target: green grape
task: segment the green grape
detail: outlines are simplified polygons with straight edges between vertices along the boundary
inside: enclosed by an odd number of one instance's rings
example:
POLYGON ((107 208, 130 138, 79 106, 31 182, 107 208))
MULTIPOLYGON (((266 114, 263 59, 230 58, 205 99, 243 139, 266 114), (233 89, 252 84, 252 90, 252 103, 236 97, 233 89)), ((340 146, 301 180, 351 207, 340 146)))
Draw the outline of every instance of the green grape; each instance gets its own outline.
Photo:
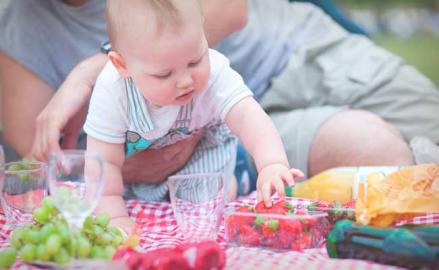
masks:
POLYGON ((59 250, 62 242, 60 236, 56 235, 58 234, 53 234, 49 236, 49 237, 46 241, 46 247, 48 254, 52 255, 56 254, 59 250))
POLYGON ((83 229, 91 230, 94 224, 94 221, 92 216, 87 216, 87 217, 84 222, 83 225, 83 229))
POLYGON ((78 252, 78 238, 74 237, 75 238, 71 238, 68 244, 68 248, 67 246, 68 251, 71 256, 76 257, 76 255, 78 252))
POLYGON ((48 196, 44 198, 42 202, 42 207, 44 207, 50 214, 55 215, 57 214, 57 209, 54 202, 52 197, 50 196, 48 196))
POLYGON ((2 249, 4 250, 0 251, 0 269, 6 269, 8 268, 15 262, 17 253, 15 248, 11 247, 10 248, 2 249))
POLYGON ((64 244, 70 243, 71 238, 70 231, 67 225, 66 224, 62 224, 58 226, 58 234, 60 235, 62 243, 66 243, 64 244))
POLYGON ((48 222, 50 217, 49 216, 50 212, 49 211, 46 207, 42 207, 35 209, 33 213, 34 219, 41 224, 45 224, 48 222))
POLYGON ((55 233, 55 227, 52 223, 48 223, 43 226, 40 231, 41 238, 43 241, 47 241, 47 240, 51 234, 55 233))
POLYGON ((47 251, 45 244, 39 244, 36 249, 36 259, 42 261, 48 261, 50 260, 50 256, 47 251))
POLYGON ((20 257, 24 262, 28 262, 34 260, 36 256, 36 246, 32 244, 27 244, 23 246, 19 252, 20 257))
POLYGON ((18 171, 23 170, 23 168, 21 164, 19 163, 15 163, 10 165, 9 165, 7 170, 10 171, 18 171))
POLYGON ((108 225, 110 221, 110 218, 108 214, 102 213, 96 217, 96 224, 100 226, 100 227, 104 229, 107 228, 108 225))
POLYGON ((17 228, 12 232, 11 239, 11 243, 14 248, 19 249, 22 245, 23 238, 24 234, 24 229, 22 228, 17 228))
POLYGON ((104 233, 97 235, 96 242, 96 243, 100 245, 105 246, 112 243, 112 237, 110 233, 108 233, 104 232, 104 233))
POLYGON ((112 244, 114 247, 118 247, 122 244, 124 240, 123 237, 119 236, 114 236, 112 240, 112 244))
POLYGON ((70 256, 66 249, 65 248, 61 248, 54 256, 55 262, 60 265, 63 265, 69 262, 70 260, 70 256))
POLYGON ((35 244, 39 243, 41 239, 41 235, 39 231, 36 229, 26 229, 24 233, 24 234, 23 238, 25 243, 35 244))
POLYGON ((88 257, 91 251, 92 247, 90 243, 86 238, 82 237, 81 236, 78 240, 77 253, 79 258, 84 258, 88 257))
POLYGON ((108 227, 108 231, 114 235, 117 236, 123 237, 122 233, 120 229, 116 227, 108 227))
POLYGON ((97 237, 103 233, 104 231, 100 226, 94 225, 93 225, 91 230, 93 234, 97 237))
POLYGON ((112 246, 106 246, 104 249, 104 255, 105 259, 111 260, 113 256, 116 251, 116 249, 112 246))
POLYGON ((96 259, 100 258, 104 258, 105 257, 105 253, 103 248, 99 246, 93 246, 90 253, 90 257, 92 258, 96 258, 96 259))

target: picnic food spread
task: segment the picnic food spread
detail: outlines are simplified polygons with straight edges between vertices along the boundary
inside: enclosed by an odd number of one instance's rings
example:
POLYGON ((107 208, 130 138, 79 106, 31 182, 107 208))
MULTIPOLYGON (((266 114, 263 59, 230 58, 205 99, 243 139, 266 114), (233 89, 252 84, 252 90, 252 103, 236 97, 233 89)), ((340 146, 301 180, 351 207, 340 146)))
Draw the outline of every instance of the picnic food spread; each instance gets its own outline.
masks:
MULTIPOLYGON (((398 228, 379 228, 393 225, 399 221, 419 215, 439 212, 439 164, 429 164, 404 168, 392 174, 378 174, 374 172, 362 174, 364 182, 356 190, 352 188, 352 175, 335 182, 335 187, 342 187, 342 182, 349 183, 342 192, 322 191, 322 186, 327 189, 331 189, 329 179, 334 180, 334 174, 323 174, 310 180, 310 184, 301 183, 300 188, 294 190, 294 195, 301 194, 307 195, 310 187, 317 187, 318 191, 308 195, 318 197, 327 196, 328 200, 301 200, 296 198, 276 199, 272 207, 266 208, 264 203, 241 205, 226 210, 224 214, 226 240, 230 246, 239 245, 277 250, 287 250, 300 251, 307 248, 321 247, 325 240, 329 256, 335 258, 350 258, 374 261, 381 263, 412 268, 429 267, 438 269, 439 226, 414 226, 398 228), (320 188, 315 179, 323 179, 320 188), (355 192, 358 199, 352 200, 355 192)), ((13 231, 10 237, 11 246, 0 251, 0 268, 8 268, 18 256, 22 262, 40 265, 51 264, 65 265, 77 259, 91 259, 112 260, 124 263, 130 269, 221 269, 225 267, 226 256, 224 251, 216 242, 186 243, 173 248, 163 248, 147 251, 135 248, 140 240, 135 236, 125 236, 119 229, 108 226, 109 218, 105 214, 87 218, 78 237, 72 237, 67 224, 55 206, 51 196, 43 198, 42 205, 33 212, 34 222, 13 231)))
POLYGON ((373 179, 367 183, 367 193, 360 195, 357 201, 356 213, 357 221, 365 225, 373 225, 383 227, 388 227, 396 221, 410 218, 427 213, 439 213, 439 164, 425 164, 404 168, 388 176, 382 181, 373 179))

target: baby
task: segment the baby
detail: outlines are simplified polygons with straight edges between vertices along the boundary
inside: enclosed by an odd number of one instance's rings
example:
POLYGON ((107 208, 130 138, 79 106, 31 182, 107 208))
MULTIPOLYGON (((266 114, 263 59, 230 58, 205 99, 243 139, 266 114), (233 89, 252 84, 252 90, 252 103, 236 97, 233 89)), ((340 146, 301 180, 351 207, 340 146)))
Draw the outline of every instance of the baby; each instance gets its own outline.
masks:
MULTIPOLYGON (((88 135, 87 150, 102 153, 105 165, 105 191, 96 211, 109 213, 114 225, 130 231, 134 224, 130 221, 123 199, 124 188, 121 173, 121 168, 126 155, 132 155, 149 147, 158 148, 174 143, 196 132, 203 132, 203 137, 190 160, 177 174, 223 172, 228 182, 232 177, 237 140, 230 132, 238 136, 255 161, 258 173, 257 188, 258 200, 264 200, 267 206, 271 205, 270 195, 276 190, 280 196, 284 196, 284 184, 293 185, 295 176, 301 176, 301 172, 290 168, 280 137, 270 119, 254 99, 239 74, 230 68, 229 63, 223 55, 209 48, 203 29, 203 17, 200 3, 196 0, 129 0, 108 0, 107 5, 107 26, 112 49, 108 56, 110 60, 99 76, 94 89, 84 129, 88 135)), ((166 182, 158 185, 131 185, 126 187, 125 196, 149 200, 164 200, 168 192, 166 182)))

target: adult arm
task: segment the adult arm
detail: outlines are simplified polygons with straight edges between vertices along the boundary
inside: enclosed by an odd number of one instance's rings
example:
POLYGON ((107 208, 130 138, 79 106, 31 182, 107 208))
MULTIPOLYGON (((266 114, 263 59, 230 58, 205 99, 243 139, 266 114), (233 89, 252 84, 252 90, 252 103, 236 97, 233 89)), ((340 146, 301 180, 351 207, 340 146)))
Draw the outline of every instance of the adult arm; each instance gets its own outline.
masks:
POLYGON ((21 156, 29 156, 31 149, 35 133, 35 121, 38 115, 53 95, 54 91, 50 86, 31 71, 20 64, 16 61, 0 51, 0 80, 2 92, 2 118, 4 137, 5 141, 21 156))
MULTIPOLYGON (((36 134, 33 146, 33 156, 40 160, 47 160, 47 155, 52 151, 59 151, 61 147, 59 144, 60 133, 64 131, 64 144, 62 148, 74 148, 77 140, 80 129, 85 121, 88 105, 88 101, 91 95, 93 87, 100 72, 106 62, 106 56, 102 54, 97 54, 85 60, 79 64, 72 71, 48 105, 39 115, 36 126, 36 134)), ((146 150, 133 156, 128 158, 123 165, 122 172, 123 178, 126 183, 131 183, 140 182, 152 184, 160 183, 169 175, 181 168, 189 159, 202 135, 198 134, 176 144, 157 150, 146 150)))
POLYGON ((36 123, 36 131, 32 149, 32 154, 35 159, 46 161, 49 153, 53 151, 60 151, 61 147, 59 141, 62 131, 64 135, 62 149, 74 149, 76 146, 80 130, 85 120, 87 112, 89 99, 95 82, 107 59, 104 54, 97 54, 84 60, 75 67, 63 83, 60 88, 37 118, 36 123))

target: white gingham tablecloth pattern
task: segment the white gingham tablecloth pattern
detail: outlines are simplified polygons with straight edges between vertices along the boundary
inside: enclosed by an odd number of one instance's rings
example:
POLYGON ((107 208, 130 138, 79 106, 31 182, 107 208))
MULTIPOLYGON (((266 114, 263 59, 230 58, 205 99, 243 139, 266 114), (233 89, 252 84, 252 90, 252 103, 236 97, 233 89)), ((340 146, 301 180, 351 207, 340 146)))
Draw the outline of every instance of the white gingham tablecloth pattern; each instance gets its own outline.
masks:
MULTIPOLYGON (((251 269, 314 269, 319 270, 324 269, 333 270, 355 269, 364 270, 401 269, 396 267, 388 266, 371 262, 358 260, 352 260, 330 259, 327 254, 325 248, 308 249, 303 252, 288 251, 284 252, 277 252, 266 249, 227 246, 224 240, 224 227, 222 226, 220 230, 219 241, 226 250, 227 260, 226 265, 226 269, 238 270, 251 269)), ((148 202, 133 200, 127 202, 127 206, 133 219, 135 219, 141 229, 140 246, 146 251, 164 247, 172 247, 182 243, 183 238, 178 229, 171 205, 164 202, 148 202)), ((5 216, 0 214, 0 248, 9 246, 8 241, 10 230, 6 224, 5 216)), ((424 224, 439 224, 439 214, 434 214, 422 217, 418 217, 407 223, 424 224)), ((239 205, 256 203, 254 198, 240 200, 226 205, 226 209, 239 205)), ((26 266, 16 263, 15 267, 21 269, 26 266)))

